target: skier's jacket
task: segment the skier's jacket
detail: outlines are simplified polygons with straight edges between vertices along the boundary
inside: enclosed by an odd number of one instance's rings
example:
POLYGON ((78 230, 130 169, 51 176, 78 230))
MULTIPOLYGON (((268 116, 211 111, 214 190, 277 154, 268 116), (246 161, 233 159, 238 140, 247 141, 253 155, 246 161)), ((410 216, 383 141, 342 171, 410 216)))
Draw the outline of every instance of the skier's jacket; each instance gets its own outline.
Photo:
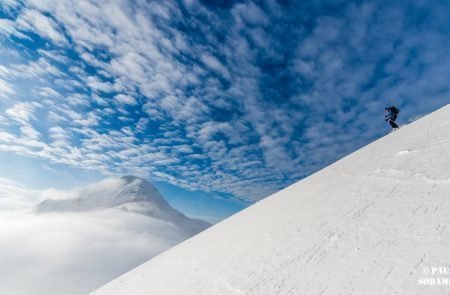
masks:
POLYGON ((388 112, 385 115, 385 121, 389 121, 390 120, 395 121, 399 112, 399 110, 394 106, 384 109, 388 112))

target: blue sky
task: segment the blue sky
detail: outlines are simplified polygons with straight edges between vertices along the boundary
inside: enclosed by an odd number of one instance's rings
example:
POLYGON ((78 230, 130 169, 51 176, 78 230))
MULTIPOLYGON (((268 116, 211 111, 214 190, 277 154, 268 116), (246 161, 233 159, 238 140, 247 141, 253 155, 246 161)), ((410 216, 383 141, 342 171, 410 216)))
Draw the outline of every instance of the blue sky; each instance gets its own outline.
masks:
POLYGON ((312 173, 388 132, 389 128, 383 120, 384 106, 395 104, 401 109, 399 121, 403 124, 450 102, 450 24, 447 1, 274 1, 136 1, 4 0, 0 5, 0 139, 1 177, 12 178, 32 187, 66 187, 82 185, 112 174, 132 174, 142 176, 154 182, 171 202, 188 213, 220 219, 312 173))

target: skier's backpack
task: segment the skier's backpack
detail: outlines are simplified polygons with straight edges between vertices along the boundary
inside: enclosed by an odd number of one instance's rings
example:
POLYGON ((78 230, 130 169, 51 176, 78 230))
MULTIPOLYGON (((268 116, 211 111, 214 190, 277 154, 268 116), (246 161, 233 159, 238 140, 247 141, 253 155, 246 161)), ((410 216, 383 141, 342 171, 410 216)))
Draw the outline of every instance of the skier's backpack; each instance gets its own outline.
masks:
POLYGON ((391 111, 394 115, 398 115, 400 111, 399 109, 398 109, 394 106, 391 107, 391 111))

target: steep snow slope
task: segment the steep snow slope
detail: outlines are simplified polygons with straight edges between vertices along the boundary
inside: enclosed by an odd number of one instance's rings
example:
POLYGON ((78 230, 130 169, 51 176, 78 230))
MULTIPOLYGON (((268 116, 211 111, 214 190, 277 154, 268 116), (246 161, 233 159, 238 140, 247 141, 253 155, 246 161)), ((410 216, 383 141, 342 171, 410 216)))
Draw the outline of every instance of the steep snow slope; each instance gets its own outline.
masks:
POLYGON ((82 191, 77 198, 56 200, 50 199, 43 201, 36 206, 35 211, 39 213, 50 212, 60 212, 69 211, 82 212, 112 208, 116 208, 143 214, 153 218, 170 222, 182 228, 192 235, 208 227, 210 225, 204 221, 188 218, 180 212, 171 207, 154 186, 144 179, 134 176, 124 176, 119 178, 110 178, 91 185, 82 191))
POLYGON ((450 277, 446 275, 426 274, 432 267, 449 267, 450 260, 450 104, 438 111, 407 126, 350 155, 317 173, 283 190, 167 251, 94 292, 95 295, 180 294, 362 294, 447 294, 450 286, 419 286, 418 279, 425 277, 450 277))

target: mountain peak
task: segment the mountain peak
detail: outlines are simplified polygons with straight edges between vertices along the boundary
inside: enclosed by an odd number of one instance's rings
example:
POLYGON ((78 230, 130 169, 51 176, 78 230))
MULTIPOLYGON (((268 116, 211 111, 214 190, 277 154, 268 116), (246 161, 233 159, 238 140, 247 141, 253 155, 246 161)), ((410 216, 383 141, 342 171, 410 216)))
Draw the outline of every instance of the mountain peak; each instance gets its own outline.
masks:
POLYGON ((108 178, 88 186, 80 191, 77 197, 72 199, 65 199, 57 200, 49 199, 40 203, 35 207, 35 211, 39 213, 50 212, 69 212, 90 211, 106 209, 119 209, 146 215, 158 219, 169 221, 193 232, 197 232, 209 226, 209 224, 200 220, 190 219, 180 212, 170 206, 157 189, 148 181, 143 178, 131 175, 108 178))
POLYGON ((119 178, 125 181, 126 181, 126 183, 136 182, 137 181, 142 182, 146 182, 150 184, 148 181, 141 177, 136 176, 132 175, 123 175, 125 176, 120 176, 119 178))
MULTIPOLYGON (((156 188, 151 183, 144 179, 136 176, 127 175, 127 176, 108 178, 94 184, 88 186, 80 191, 78 197, 73 200, 51 200, 51 202, 66 202, 77 200, 72 205, 73 211, 86 211, 105 208, 113 208, 132 202, 148 202, 161 207, 168 207, 167 203, 156 188)), ((44 202, 38 205, 38 211, 44 209, 41 204, 49 204, 49 202, 44 202)))

